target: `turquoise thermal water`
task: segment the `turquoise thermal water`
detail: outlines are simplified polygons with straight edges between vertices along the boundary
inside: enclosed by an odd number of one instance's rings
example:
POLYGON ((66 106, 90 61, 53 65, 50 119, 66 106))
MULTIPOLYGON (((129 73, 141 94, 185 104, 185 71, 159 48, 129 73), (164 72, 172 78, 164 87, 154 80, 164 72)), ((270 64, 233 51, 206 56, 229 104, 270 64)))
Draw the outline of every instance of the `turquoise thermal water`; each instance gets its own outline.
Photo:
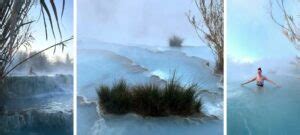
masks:
POLYGON ((78 106, 77 112, 78 118, 77 130, 79 135, 92 134, 92 135, 107 134, 125 135, 130 134, 134 135, 145 134, 151 135, 156 134, 160 135, 173 134, 177 135, 184 134, 190 135, 199 134, 223 134, 223 90, 220 90, 217 85, 220 79, 218 76, 213 75, 211 67, 207 67, 205 58, 211 63, 212 58, 207 55, 203 59, 201 55, 209 54, 210 50, 204 47, 184 47, 176 49, 168 47, 144 47, 120 45, 90 41, 79 41, 78 48, 78 106), (96 88, 103 84, 110 85, 120 79, 125 79, 131 84, 145 83, 150 81, 159 82, 166 80, 170 77, 174 70, 176 70, 176 75, 180 76, 180 81, 185 84, 195 82, 201 87, 209 91, 204 93, 202 99, 204 103, 203 111, 210 115, 215 115, 222 120, 203 120, 187 118, 168 117, 164 118, 145 118, 132 114, 121 116, 112 116, 104 117, 97 107, 97 99, 96 88), (197 56, 198 51, 203 53, 197 56))
POLYGON ((271 79, 277 83, 282 87, 276 88, 266 81, 264 87, 258 87, 254 83, 243 86, 239 85, 244 81, 247 80, 245 76, 256 75, 248 73, 251 71, 255 73, 256 69, 253 65, 262 65, 257 63, 250 66, 242 66, 238 68, 233 65, 229 65, 228 80, 228 87, 227 116, 228 135, 276 135, 295 134, 299 134, 300 130, 299 123, 300 125, 300 88, 299 69, 295 68, 294 65, 287 64, 287 67, 276 67, 268 66, 263 69, 263 73, 270 79, 271 79))

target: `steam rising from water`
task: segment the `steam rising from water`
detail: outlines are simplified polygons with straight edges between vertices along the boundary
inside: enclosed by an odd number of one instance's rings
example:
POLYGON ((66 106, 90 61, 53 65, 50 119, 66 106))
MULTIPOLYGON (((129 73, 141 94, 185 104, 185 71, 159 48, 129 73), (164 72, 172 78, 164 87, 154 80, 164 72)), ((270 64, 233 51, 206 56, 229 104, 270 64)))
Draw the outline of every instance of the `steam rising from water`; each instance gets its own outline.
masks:
POLYGON ((79 0, 78 3, 79 7, 77 8, 82 12, 78 12, 78 26, 83 26, 78 28, 79 39, 89 37, 93 37, 103 41, 113 42, 125 44, 140 43, 144 43, 157 46, 160 45, 167 45, 167 39, 175 34, 185 39, 184 45, 201 45, 202 42, 197 37, 191 24, 190 25, 185 14, 190 10, 192 11, 196 11, 196 7, 192 0, 185 1, 179 0, 154 0, 150 1, 144 0, 135 0, 131 1, 113 0, 109 1, 101 0, 96 2, 89 0, 79 0))
POLYGON ((209 115, 222 119, 223 115, 223 91, 218 88, 217 84, 220 78, 214 75, 210 66, 207 66, 207 62, 212 63, 214 62, 205 60, 209 55, 203 58, 204 54, 209 54, 210 50, 203 47, 182 47, 181 49, 163 48, 155 51, 156 47, 152 47, 129 45, 122 45, 100 42, 93 40, 79 40, 78 65, 78 124, 78 134, 146 134, 168 134, 166 133, 181 134, 183 133, 191 135, 196 133, 211 134, 222 134, 222 120, 212 120, 202 119, 195 120, 191 118, 186 119, 173 117, 167 118, 142 118, 133 114, 129 114, 124 116, 103 116, 97 107, 97 98, 96 89, 100 84, 111 85, 116 81, 120 79, 125 79, 130 84, 147 83, 151 82, 158 83, 163 83, 172 75, 174 70, 183 84, 198 83, 200 87, 207 90, 201 91, 200 97, 203 102, 203 111, 209 115), (194 52, 203 52, 201 55, 194 52))

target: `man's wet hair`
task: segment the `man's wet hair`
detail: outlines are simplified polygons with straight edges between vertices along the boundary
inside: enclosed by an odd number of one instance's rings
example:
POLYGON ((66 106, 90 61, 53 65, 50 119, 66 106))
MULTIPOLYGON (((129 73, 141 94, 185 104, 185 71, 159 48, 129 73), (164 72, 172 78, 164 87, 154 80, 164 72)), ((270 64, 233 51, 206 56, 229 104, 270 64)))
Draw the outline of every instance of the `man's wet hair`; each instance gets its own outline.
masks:
POLYGON ((258 69, 258 70, 262 70, 260 66, 258 69))

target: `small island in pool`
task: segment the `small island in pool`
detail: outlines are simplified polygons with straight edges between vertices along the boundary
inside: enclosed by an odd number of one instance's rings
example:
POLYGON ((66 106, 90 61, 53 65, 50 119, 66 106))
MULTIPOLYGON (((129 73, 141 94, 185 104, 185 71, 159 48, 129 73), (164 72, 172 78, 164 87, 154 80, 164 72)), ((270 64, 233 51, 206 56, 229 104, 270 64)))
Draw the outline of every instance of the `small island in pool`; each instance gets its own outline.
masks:
POLYGON ((97 90, 99 101, 98 101, 100 108, 104 113, 122 115, 120 114, 134 113, 146 117, 146 116, 157 117, 168 116, 172 115, 181 116, 194 116, 203 117, 204 115, 201 111, 201 100, 197 99, 197 85, 193 84, 188 86, 182 86, 173 76, 164 86, 160 86, 156 84, 140 84, 131 86, 130 87, 126 81, 122 80, 116 83, 110 88, 107 86, 103 85, 97 90))

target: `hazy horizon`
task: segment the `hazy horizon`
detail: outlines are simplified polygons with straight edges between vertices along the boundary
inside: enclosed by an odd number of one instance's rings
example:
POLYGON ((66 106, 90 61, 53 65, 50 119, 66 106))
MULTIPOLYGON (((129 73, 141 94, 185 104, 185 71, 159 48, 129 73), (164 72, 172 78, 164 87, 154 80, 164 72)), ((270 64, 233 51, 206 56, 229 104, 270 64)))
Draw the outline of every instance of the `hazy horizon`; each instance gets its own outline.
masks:
POLYGON ((143 0, 136 0, 129 2, 119 0, 105 1, 102 0, 98 1, 85 0, 87 1, 78 1, 78 16, 78 40, 85 38, 93 38, 105 42, 109 42, 121 44, 142 44, 158 46, 163 46, 168 45, 168 38, 174 35, 178 35, 184 39, 183 45, 196 46, 204 45, 197 36, 193 27, 188 21, 186 14, 191 10, 195 14, 200 13, 195 10, 196 6, 193 0, 186 1, 178 0, 168 0, 164 1, 156 0, 151 1, 143 0))
MULTIPOLYGON (((228 5, 227 9, 228 13, 227 26, 227 42, 228 58, 237 61, 241 62, 250 63, 261 60, 266 59, 274 59, 291 58, 300 53, 296 50, 294 46, 282 33, 281 28, 274 23, 269 14, 269 0, 248 0, 244 1, 232 0, 228 0, 228 5)), ((286 1, 286 6, 288 10, 292 13, 297 14, 297 4, 292 5, 286 1)), ((277 7, 274 10, 275 17, 280 17, 281 13, 279 12, 277 7)))

